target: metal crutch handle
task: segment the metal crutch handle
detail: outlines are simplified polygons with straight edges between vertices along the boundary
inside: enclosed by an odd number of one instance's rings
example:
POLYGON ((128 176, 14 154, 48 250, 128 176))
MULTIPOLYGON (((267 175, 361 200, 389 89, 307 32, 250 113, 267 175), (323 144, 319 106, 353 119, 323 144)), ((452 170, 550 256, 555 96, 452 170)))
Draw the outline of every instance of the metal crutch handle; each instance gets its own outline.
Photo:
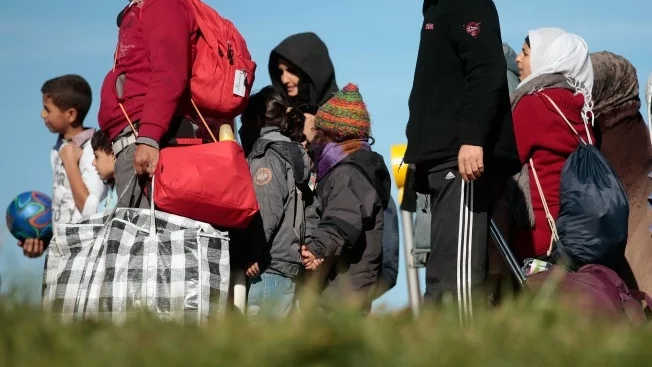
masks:
POLYGON ((492 218, 490 225, 490 231, 491 235, 496 243, 503 257, 509 266, 514 276, 519 283, 519 284, 523 289, 525 287, 526 279, 525 275, 522 270, 519 264, 502 234, 492 218))

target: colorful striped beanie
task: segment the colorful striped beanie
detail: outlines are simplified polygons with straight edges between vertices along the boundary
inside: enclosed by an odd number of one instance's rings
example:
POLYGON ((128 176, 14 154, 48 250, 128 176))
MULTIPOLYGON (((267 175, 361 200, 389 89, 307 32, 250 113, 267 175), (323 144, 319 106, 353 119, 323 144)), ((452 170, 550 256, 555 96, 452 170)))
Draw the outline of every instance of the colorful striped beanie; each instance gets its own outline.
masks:
POLYGON ((343 140, 368 138, 371 134, 371 128, 370 117, 364 102, 357 86, 350 83, 338 92, 323 105, 319 109, 315 117, 315 128, 325 131, 333 133, 343 140))

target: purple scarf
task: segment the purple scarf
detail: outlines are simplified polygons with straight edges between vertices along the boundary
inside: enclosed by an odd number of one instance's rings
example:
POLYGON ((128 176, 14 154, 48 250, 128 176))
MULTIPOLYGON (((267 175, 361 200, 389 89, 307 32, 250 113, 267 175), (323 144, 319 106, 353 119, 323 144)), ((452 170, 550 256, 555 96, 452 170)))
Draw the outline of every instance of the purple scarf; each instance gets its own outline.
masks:
POLYGON ((315 151, 317 152, 317 181, 319 181, 335 166, 347 157, 360 150, 370 151, 372 149, 366 140, 349 140, 341 143, 329 143, 322 147, 316 147, 315 151))

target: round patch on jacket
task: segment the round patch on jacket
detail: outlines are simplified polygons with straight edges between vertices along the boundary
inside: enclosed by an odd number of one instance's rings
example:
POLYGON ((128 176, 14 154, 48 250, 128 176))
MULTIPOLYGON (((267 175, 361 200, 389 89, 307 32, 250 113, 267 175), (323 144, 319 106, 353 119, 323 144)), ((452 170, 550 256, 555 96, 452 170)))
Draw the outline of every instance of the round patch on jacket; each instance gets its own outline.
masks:
POLYGON ((270 169, 266 168, 259 168, 256 172, 254 178, 254 180, 255 184, 260 186, 265 185, 271 181, 272 177, 272 173, 270 169))
POLYGON ((478 37, 481 31, 481 23, 477 22, 470 22, 465 25, 465 29, 468 34, 474 38, 478 37))

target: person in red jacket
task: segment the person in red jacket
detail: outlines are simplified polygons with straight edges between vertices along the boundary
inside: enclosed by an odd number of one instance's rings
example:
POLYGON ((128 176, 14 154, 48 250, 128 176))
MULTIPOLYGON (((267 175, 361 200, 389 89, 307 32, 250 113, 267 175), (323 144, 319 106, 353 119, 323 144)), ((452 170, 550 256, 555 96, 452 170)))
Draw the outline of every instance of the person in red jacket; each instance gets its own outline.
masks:
POLYGON ((531 257, 543 258, 547 256, 551 247, 552 230, 549 226, 543 201, 536 182, 537 176, 553 222, 558 214, 561 170, 568 157, 578 147, 578 140, 563 115, 586 142, 594 142, 591 135, 593 71, 586 42, 580 37, 556 28, 542 28, 530 32, 517 59, 521 81, 514 94, 512 103, 514 127, 519 155, 523 166, 522 176, 519 180, 529 208, 528 225, 515 229, 512 245, 519 259, 531 257))
POLYGON ((148 174, 153 175, 159 156, 159 148, 175 136, 193 137, 196 129, 185 116, 191 115, 191 110, 188 90, 191 64, 198 35, 198 28, 191 10, 186 0, 132 0, 118 17, 119 33, 114 66, 105 78, 101 91, 101 102, 98 117, 100 128, 110 136, 116 158, 116 187, 118 194, 129 192, 117 202, 119 207, 148 207, 147 199, 143 200, 142 188, 148 174), (145 178, 138 183, 133 179, 134 171, 145 178))

